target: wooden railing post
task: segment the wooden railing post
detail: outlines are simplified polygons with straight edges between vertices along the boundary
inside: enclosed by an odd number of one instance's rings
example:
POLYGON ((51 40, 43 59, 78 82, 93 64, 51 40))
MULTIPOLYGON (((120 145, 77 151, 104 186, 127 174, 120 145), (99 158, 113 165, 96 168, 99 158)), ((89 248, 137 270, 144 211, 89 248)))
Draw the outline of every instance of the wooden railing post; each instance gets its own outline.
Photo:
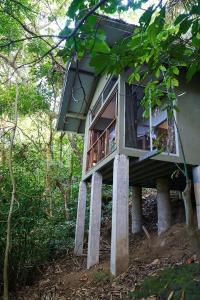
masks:
POLYGON ((98 142, 98 150, 97 161, 100 161, 101 159, 101 139, 99 139, 98 142))
POLYGON ((106 130, 106 157, 108 155, 109 151, 109 133, 107 128, 106 130))

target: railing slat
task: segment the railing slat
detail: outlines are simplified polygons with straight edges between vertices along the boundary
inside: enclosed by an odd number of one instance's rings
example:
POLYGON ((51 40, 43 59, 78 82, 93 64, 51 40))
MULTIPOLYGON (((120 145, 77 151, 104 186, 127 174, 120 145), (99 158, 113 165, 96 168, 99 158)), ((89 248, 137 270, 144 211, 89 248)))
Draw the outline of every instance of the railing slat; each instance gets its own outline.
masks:
POLYGON ((114 119, 113 120, 103 132, 96 141, 92 144, 88 150, 88 153, 91 149, 92 148, 96 145, 94 144, 97 144, 98 140, 105 134, 107 129, 108 129, 116 122, 116 118, 114 119))

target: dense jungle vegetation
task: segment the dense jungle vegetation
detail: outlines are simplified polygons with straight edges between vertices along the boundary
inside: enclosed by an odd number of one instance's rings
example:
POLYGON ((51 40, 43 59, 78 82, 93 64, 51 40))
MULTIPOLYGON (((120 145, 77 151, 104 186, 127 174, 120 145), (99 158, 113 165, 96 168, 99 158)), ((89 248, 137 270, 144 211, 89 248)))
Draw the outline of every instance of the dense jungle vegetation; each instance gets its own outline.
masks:
MULTIPOLYGON (((157 79, 162 75, 162 80, 155 80, 148 83, 143 104, 146 109, 151 105, 159 105, 163 86, 168 90, 168 110, 177 109, 174 89, 178 84, 178 74, 183 67, 187 70, 187 80, 191 80, 200 67, 199 55, 200 43, 199 28, 200 6, 198 1, 154 1, 148 4, 146 0, 131 1, 109 0, 70 1, 54 0, 0 0, 0 154, 0 269, 1 293, 4 288, 4 300, 8 299, 8 285, 10 290, 19 285, 32 282, 38 271, 40 265, 64 255, 73 247, 78 189, 81 176, 83 137, 67 133, 56 131, 56 122, 67 61, 72 58, 78 62, 83 56, 89 53, 91 57, 91 64, 96 70, 97 74, 104 73, 119 74, 126 66, 136 69, 130 78, 130 82, 143 80, 149 73, 153 73, 157 79), (96 19, 95 12, 117 18, 123 17, 131 22, 139 22, 133 34, 110 49, 103 31, 95 29, 96 19), (141 75, 141 69, 144 63, 148 65, 148 71, 141 75), (139 20, 137 12, 142 5, 139 15, 139 20)), ((188 185, 189 181, 186 167, 184 171, 188 185)))

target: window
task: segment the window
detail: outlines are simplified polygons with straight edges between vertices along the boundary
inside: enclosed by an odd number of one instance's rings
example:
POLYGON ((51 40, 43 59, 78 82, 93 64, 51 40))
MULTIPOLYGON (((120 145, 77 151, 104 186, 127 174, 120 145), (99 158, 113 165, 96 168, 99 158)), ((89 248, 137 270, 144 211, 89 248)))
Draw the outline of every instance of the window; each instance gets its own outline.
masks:
POLYGON ((126 84, 126 100, 125 123, 125 146, 128 147, 139 149, 148 150, 150 149, 150 132, 149 119, 145 119, 143 116, 144 110, 140 103, 140 102, 144 95, 144 90, 142 87, 130 85, 126 84))
POLYGON ((117 81, 118 77, 114 76, 110 78, 102 92, 99 97, 94 107, 91 112, 91 122, 93 122, 104 103, 112 90, 113 90, 114 86, 117 81))
POLYGON ((165 152, 176 154, 176 142, 175 133, 174 118, 169 119, 167 112, 164 108, 164 104, 158 107, 156 106, 149 110, 149 117, 147 118, 144 117, 144 110, 141 105, 141 101, 144 96, 144 88, 140 86, 126 84, 126 97, 125 120, 125 146, 127 147, 144 150, 150 150, 159 149, 165 152))

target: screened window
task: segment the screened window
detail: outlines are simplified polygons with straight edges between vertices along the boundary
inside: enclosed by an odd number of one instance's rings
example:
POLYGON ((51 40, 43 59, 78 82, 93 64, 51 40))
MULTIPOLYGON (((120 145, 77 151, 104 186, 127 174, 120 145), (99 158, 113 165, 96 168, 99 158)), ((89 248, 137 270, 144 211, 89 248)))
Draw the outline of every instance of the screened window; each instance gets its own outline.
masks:
POLYGON ((164 107, 164 98, 163 101, 163 107, 162 105, 158 107, 156 106, 149 110, 149 117, 147 118, 144 117, 144 110, 141 104, 141 101, 144 96, 144 87, 140 86, 126 84, 126 92, 125 125, 125 146, 127 147, 144 150, 149 150, 160 149, 164 152, 172 153, 176 154, 176 143, 174 117, 168 119, 168 114, 164 107))
POLYGON ((100 110, 110 93, 113 89, 115 84, 117 81, 118 77, 114 76, 110 78, 102 92, 99 97, 94 107, 91 112, 91 123, 94 120, 100 110))

